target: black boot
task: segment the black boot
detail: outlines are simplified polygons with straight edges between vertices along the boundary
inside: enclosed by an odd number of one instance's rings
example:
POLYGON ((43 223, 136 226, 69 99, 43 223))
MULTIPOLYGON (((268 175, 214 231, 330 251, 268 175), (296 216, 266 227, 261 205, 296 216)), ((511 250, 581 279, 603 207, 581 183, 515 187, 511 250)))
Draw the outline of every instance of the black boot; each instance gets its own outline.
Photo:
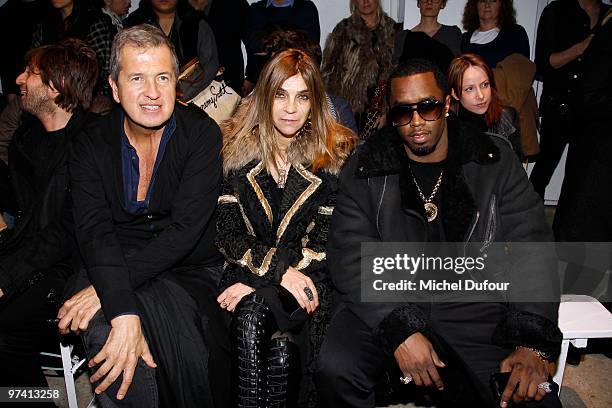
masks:
POLYGON ((300 377, 300 367, 299 352, 297 346, 286 337, 271 339, 268 355, 267 388, 267 408, 292 408, 297 407, 298 392, 300 377))
POLYGON ((268 351, 271 333, 272 314, 263 297, 255 294, 251 294, 244 298, 240 305, 232 324, 232 338, 235 342, 235 368, 237 372, 236 396, 237 408, 266 408, 266 364, 264 360, 268 351))

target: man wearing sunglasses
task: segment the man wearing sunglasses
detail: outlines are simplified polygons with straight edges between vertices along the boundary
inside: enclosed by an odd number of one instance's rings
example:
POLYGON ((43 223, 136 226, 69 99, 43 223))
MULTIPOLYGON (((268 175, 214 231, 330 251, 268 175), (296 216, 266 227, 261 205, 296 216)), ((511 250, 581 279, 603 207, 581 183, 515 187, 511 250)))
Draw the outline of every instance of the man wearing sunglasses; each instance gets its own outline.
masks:
POLYGON ((431 394, 436 406, 497 406, 534 401, 531 406, 560 406, 553 383, 549 382, 548 362, 557 359, 562 336, 557 327, 558 287, 554 258, 519 249, 520 268, 510 269, 517 279, 531 279, 529 288, 532 298, 548 302, 511 303, 512 297, 503 302, 482 303, 461 299, 450 302, 389 302, 377 296, 376 303, 364 301, 362 276, 363 243, 466 242, 480 243, 547 242, 552 240, 552 233, 545 221, 541 201, 530 185, 525 173, 505 141, 462 126, 449 110, 450 98, 445 78, 438 68, 424 60, 409 60, 397 67, 390 77, 388 125, 364 143, 348 161, 341 174, 327 252, 331 276, 340 294, 341 306, 333 318, 319 357, 316 379, 321 406, 346 407, 373 407, 381 400, 374 393, 375 386, 389 369, 395 369, 398 374, 389 378, 401 387, 431 394), (508 371, 507 385, 498 385, 499 395, 495 395, 489 384, 491 374, 508 371))

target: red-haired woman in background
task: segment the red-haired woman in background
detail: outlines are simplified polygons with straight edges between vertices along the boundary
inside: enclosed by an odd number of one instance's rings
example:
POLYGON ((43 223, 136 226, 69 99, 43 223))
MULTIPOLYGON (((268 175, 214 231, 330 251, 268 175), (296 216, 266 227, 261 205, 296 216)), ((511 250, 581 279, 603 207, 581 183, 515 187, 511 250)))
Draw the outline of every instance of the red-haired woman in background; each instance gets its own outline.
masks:
POLYGON ((519 118, 517 112, 512 108, 503 106, 498 97, 494 79, 493 72, 482 58, 474 54, 463 54, 452 61, 449 68, 448 81, 455 104, 458 117, 463 121, 481 130, 486 133, 500 136, 508 140, 519 157, 521 157, 519 118))

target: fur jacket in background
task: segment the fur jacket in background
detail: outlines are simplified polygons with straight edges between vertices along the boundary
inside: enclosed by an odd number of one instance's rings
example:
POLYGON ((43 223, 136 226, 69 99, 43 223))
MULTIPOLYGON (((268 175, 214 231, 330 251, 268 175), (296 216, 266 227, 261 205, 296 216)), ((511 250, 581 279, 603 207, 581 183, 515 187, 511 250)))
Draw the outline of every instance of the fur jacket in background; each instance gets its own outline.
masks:
POLYGON ((358 14, 354 14, 338 23, 327 39, 323 57, 322 72, 327 91, 331 94, 338 95, 346 99, 351 104, 354 114, 359 114, 365 111, 369 102, 368 89, 375 87, 380 80, 387 79, 392 67, 392 58, 395 36, 400 29, 393 19, 383 13, 379 24, 374 30, 370 30, 358 14))

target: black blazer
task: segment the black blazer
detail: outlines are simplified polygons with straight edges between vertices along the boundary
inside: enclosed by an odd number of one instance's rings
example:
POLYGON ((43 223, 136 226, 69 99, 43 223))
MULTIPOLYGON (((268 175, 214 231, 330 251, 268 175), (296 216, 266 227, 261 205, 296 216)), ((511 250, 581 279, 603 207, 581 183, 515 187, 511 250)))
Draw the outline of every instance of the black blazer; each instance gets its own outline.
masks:
POLYGON ((167 145, 153 185, 148 213, 134 215, 127 212, 124 199, 121 152, 122 111, 118 108, 83 131, 76 140, 69 168, 73 181, 74 214, 78 244, 83 256, 88 275, 100 298, 105 316, 109 320, 123 313, 136 313, 138 309, 134 290, 167 270, 173 275, 202 266, 220 265, 222 261, 213 244, 215 229, 214 214, 222 177, 220 156, 221 142, 220 130, 214 121, 197 108, 175 105, 176 129, 167 145))
POLYGON ((30 154, 33 138, 44 137, 46 133, 41 123, 33 116, 25 115, 23 123, 16 132, 9 149, 10 162, 9 167, 10 183, 7 197, 2 197, 3 206, 16 217, 15 228, 9 240, 0 245, 0 285, 7 298, 24 291, 53 270, 66 276, 72 273, 71 256, 75 248, 67 163, 72 141, 87 120, 87 116, 78 109, 66 126, 64 139, 49 157, 46 163, 35 162, 30 154), (43 175, 37 179, 36 173, 43 175))

